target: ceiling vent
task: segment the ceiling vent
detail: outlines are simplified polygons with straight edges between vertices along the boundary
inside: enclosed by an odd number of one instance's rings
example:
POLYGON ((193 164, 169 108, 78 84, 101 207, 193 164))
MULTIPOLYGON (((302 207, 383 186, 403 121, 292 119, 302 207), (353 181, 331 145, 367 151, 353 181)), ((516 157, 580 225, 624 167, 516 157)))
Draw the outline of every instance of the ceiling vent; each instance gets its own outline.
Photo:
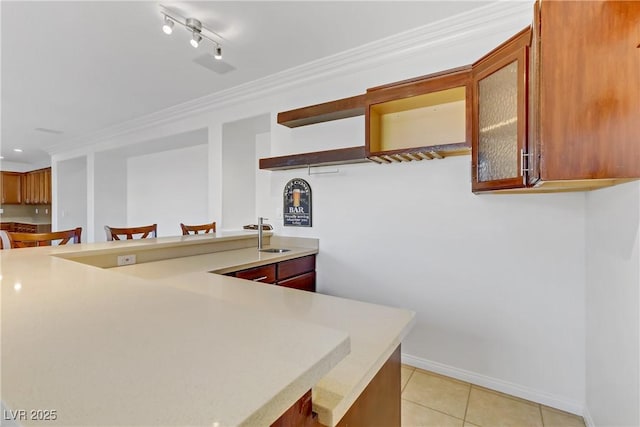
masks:
POLYGON ((235 67, 221 60, 215 60, 214 55, 207 53, 197 57, 192 61, 218 74, 225 74, 236 69, 235 67))

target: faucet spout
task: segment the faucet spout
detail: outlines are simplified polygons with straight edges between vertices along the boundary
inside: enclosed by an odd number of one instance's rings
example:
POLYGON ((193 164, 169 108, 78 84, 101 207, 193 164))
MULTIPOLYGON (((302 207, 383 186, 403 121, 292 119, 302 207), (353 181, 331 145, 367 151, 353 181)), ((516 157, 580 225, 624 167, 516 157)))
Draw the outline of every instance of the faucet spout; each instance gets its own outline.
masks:
POLYGON ((259 251, 263 249, 263 222, 264 220, 268 220, 268 218, 260 217, 258 217, 258 249, 259 251))

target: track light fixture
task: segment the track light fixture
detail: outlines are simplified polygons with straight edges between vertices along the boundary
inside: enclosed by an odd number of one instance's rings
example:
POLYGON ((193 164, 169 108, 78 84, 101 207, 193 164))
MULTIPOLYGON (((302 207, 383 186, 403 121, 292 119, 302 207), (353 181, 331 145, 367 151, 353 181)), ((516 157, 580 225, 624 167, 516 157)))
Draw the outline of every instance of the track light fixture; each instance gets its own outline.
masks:
POLYGON ((190 41, 191 46, 195 47, 193 48, 198 48, 199 44, 202 39, 202 37, 195 31, 194 30, 192 37, 192 38, 190 41))
POLYGON ((162 28, 165 34, 172 34, 174 23, 178 23, 186 29, 191 32, 192 36, 190 42, 191 46, 198 48, 202 40, 207 40, 215 45, 214 57, 219 60, 222 59, 222 48, 219 41, 223 38, 213 31, 206 27, 198 20, 194 18, 184 18, 162 6, 161 7, 161 13, 164 17, 164 20, 162 28))
POLYGON ((162 28, 164 33, 168 35, 172 34, 174 23, 169 17, 165 15, 164 19, 164 23, 162 28))

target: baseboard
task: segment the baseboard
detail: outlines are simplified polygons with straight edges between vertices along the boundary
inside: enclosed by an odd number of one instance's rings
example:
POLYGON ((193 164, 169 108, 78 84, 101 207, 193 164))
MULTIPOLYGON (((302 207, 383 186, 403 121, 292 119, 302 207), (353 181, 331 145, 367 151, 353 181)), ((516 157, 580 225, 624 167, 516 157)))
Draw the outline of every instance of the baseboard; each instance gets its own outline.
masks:
POLYGON ((527 400, 542 404, 584 417, 587 427, 595 427, 589 416, 590 424, 587 420, 588 413, 583 402, 574 401, 513 383, 457 368, 440 363, 424 359, 403 353, 401 363, 454 378, 463 381, 511 395, 527 400))
POLYGON ((592 418, 587 407, 586 404, 583 413, 583 417, 586 427, 596 427, 596 425, 592 418))

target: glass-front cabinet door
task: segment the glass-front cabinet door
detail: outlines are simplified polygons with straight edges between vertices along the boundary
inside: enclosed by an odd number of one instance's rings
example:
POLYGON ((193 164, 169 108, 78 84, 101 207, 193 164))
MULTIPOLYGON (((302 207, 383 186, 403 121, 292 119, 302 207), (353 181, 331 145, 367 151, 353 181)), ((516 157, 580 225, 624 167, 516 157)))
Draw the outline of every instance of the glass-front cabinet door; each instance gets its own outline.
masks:
POLYGON ((472 191, 483 191, 526 187, 528 160, 528 156, 526 143, 527 127, 526 113, 527 95, 528 48, 531 37, 531 30, 527 29, 506 42, 473 65, 473 89, 474 93, 473 110, 472 153, 472 191))

